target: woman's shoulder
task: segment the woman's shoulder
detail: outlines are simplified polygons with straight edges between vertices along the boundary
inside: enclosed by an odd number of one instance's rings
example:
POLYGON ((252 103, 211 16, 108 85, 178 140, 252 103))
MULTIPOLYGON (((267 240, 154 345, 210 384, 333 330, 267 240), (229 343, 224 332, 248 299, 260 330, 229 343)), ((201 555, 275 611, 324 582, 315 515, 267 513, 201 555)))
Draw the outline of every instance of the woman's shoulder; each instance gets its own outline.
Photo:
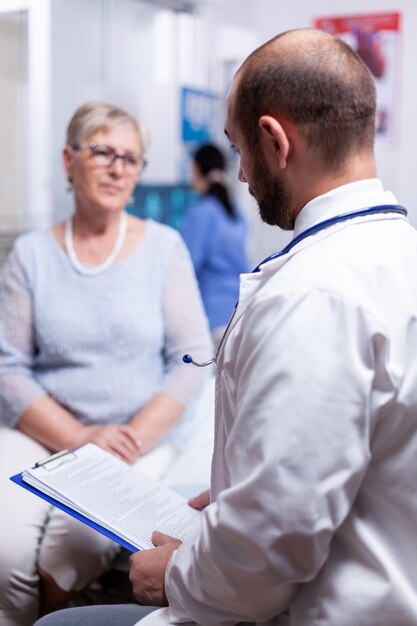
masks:
POLYGON ((226 227, 236 228, 240 229, 242 225, 246 225, 246 218, 238 203, 233 200, 232 204, 234 211, 233 219, 219 200, 213 196, 207 195, 202 198, 199 202, 192 206, 187 214, 187 220, 199 223, 199 225, 204 224, 204 228, 210 227, 214 228, 217 226, 221 228, 226 227))
POLYGON ((164 258, 169 259, 173 252, 178 252, 180 248, 184 247, 183 240, 177 230, 168 225, 149 219, 147 222, 147 227, 148 231, 146 237, 148 250, 154 251, 158 251, 158 256, 160 259, 164 258))
POLYGON ((188 208, 186 212, 186 219, 190 222, 196 222, 200 226, 207 225, 208 223, 212 223, 221 219, 226 215, 225 211, 220 202, 213 196, 208 195, 202 197, 188 208))
MULTIPOLYGON (((226 210, 222 204, 219 199, 211 195, 208 195, 203 197, 195 204, 190 209, 199 211, 197 210, 205 209, 205 212, 212 215, 219 216, 226 219, 228 215, 226 210)), ((238 203, 232 198, 232 205, 235 212, 239 219, 243 218, 243 213, 238 203)))
POLYGON ((191 209, 199 209, 204 208, 208 211, 215 211, 222 210, 222 206, 219 200, 215 197, 211 195, 204 195, 192 205, 191 209))
POLYGON ((52 235, 49 228, 42 228, 26 232, 18 236, 14 241, 9 253, 1 269, 1 273, 2 279, 12 273, 19 267, 31 282, 33 276, 41 270, 44 274, 49 272, 54 265, 51 261, 50 255, 53 248, 52 243, 52 235))
POLYGON ((51 238, 52 236, 50 227, 44 227, 46 228, 41 228, 27 232, 18 236, 14 242, 12 250, 20 257, 23 259, 31 256, 35 254, 45 256, 50 248, 51 238))
POLYGON ((161 242, 174 244, 179 239, 179 235, 177 231, 172 227, 168 225, 149 219, 147 221, 147 226, 149 230, 149 236, 152 238, 161 242))

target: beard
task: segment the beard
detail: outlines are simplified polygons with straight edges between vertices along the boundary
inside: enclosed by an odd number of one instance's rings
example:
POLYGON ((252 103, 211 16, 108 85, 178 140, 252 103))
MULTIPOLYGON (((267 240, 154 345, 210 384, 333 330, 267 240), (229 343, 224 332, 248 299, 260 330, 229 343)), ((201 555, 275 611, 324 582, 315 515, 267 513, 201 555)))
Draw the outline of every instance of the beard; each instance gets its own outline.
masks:
POLYGON ((262 156, 259 153, 255 155, 251 179, 257 182, 249 186, 249 193, 254 197, 257 202, 261 219, 266 223, 273 226, 277 226, 285 230, 293 230, 295 218, 291 209, 292 201, 291 195, 284 181, 278 177, 272 175, 266 165, 262 160, 262 156))

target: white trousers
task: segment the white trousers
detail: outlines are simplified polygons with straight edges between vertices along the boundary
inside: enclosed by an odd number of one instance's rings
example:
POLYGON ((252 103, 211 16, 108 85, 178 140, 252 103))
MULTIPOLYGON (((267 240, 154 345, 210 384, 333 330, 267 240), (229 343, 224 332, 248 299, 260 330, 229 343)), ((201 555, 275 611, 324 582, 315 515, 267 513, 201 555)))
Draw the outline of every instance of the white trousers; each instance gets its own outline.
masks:
MULTIPOLYGON (((9 480, 10 476, 32 466, 35 462, 48 456, 50 451, 20 431, 0 425, 0 626, 32 626, 38 615, 39 595, 39 568, 49 574, 61 589, 66 591, 82 589, 108 569, 120 548, 117 544, 65 513, 49 505, 46 501, 28 492, 9 480)), ((173 462, 177 453, 171 445, 159 445, 134 465, 143 473, 160 479, 173 462)))
POLYGON ((38 567, 47 572, 63 590, 80 590, 108 568, 119 548, 116 544, 92 529, 11 482, 8 477, 34 465, 36 461, 48 456, 49 452, 41 445, 20 431, 0 426, 0 626, 31 626, 38 616, 39 584, 38 567))

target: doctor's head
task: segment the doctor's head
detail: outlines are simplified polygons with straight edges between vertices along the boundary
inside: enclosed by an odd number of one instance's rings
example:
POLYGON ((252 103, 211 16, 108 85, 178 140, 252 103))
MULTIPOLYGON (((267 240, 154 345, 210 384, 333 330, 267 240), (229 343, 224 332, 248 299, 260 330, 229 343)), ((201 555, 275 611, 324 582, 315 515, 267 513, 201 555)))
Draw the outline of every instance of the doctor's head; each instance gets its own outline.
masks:
POLYGON ((284 33, 267 42, 251 54, 237 71, 228 94, 225 131, 240 157, 239 179, 248 184, 249 190, 258 203, 261 217, 265 222, 289 230, 293 228, 296 215, 309 200, 339 185, 375 175, 373 148, 375 127, 376 94, 371 72, 356 53, 346 44, 332 35, 313 29, 301 29, 284 33))

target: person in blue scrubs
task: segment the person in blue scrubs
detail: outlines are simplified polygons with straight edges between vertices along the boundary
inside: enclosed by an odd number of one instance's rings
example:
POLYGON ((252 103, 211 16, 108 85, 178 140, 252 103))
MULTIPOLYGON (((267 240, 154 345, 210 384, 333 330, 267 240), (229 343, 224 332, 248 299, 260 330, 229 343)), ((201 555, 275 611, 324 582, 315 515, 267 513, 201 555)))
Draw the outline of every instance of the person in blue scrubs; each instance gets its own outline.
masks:
POLYGON ((237 301, 239 290, 239 274, 250 271, 246 248, 248 228, 246 220, 227 188, 225 178, 226 160, 221 150, 216 145, 206 144, 198 148, 192 158, 192 186, 201 196, 198 202, 190 207, 186 215, 182 231, 182 235, 191 255, 214 343, 218 344, 237 301))

